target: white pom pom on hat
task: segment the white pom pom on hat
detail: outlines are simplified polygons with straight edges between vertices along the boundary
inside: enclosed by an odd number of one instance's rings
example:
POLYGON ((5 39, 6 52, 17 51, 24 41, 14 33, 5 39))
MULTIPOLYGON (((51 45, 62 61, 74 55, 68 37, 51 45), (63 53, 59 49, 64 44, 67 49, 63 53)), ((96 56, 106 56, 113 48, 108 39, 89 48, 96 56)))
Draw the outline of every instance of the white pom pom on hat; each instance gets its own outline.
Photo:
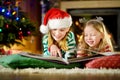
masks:
POLYGON ((72 24, 72 19, 70 15, 66 12, 56 8, 51 8, 46 14, 44 18, 43 24, 41 25, 40 26, 40 31, 44 34, 48 33, 50 29, 54 29, 67 28, 71 26, 72 24))
POLYGON ((40 31, 44 34, 48 33, 49 30, 47 26, 43 25, 40 26, 40 31))

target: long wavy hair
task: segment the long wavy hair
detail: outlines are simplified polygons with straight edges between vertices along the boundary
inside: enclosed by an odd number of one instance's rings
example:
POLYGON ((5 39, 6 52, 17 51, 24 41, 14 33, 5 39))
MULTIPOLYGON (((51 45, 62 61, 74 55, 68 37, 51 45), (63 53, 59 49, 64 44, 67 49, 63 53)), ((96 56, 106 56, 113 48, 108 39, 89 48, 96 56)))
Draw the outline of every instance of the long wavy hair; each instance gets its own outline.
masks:
MULTIPOLYGON (((91 25, 98 31, 103 34, 104 37, 102 38, 98 46, 97 50, 101 50, 103 48, 107 45, 109 45, 112 52, 113 51, 114 51, 112 42, 108 33, 108 29, 107 31, 106 27, 103 22, 96 19, 92 19, 88 21, 87 21, 84 27, 85 30, 86 26, 91 25)), ((84 30, 83 32, 80 39, 80 44, 79 44, 82 48, 87 49, 93 49, 87 45, 84 40, 84 30)))
POLYGON ((49 31, 48 36, 48 45, 49 47, 53 44, 57 45, 60 49, 67 51, 68 49, 67 42, 66 38, 67 40, 67 36, 69 32, 70 31, 68 31, 63 39, 58 43, 55 41, 49 31))

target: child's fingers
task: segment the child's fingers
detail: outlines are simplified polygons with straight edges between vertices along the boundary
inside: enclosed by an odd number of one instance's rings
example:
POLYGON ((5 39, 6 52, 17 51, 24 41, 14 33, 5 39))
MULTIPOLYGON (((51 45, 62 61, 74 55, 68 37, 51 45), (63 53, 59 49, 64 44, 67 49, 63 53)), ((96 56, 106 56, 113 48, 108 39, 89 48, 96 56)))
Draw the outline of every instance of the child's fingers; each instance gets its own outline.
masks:
POLYGON ((58 50, 58 56, 61 57, 62 57, 61 52, 62 51, 58 50))
POLYGON ((57 51, 54 50, 54 51, 49 52, 51 53, 51 56, 57 56, 57 51))

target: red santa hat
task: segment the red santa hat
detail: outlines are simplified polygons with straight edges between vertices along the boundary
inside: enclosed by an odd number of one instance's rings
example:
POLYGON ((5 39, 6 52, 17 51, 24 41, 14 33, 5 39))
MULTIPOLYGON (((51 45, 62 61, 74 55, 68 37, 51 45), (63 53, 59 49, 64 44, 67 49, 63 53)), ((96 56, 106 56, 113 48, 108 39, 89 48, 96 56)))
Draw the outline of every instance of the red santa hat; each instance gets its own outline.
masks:
POLYGON ((70 15, 66 12, 56 8, 51 8, 46 14, 44 18, 43 24, 41 25, 40 26, 40 31, 44 34, 48 33, 50 29, 54 29, 67 28, 71 26, 72 24, 72 19, 70 15))

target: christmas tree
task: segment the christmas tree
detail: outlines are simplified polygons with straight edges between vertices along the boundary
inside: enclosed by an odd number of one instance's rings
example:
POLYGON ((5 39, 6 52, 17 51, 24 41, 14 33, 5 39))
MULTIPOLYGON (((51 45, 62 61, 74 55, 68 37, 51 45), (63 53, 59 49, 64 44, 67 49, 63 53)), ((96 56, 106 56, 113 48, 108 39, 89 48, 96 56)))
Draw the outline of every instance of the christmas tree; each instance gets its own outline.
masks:
POLYGON ((35 31, 35 27, 31 21, 30 23, 30 20, 26 17, 24 12, 21 11, 19 6, 20 0, 0 0, 0 46, 4 46, 11 47, 11 45, 18 44, 22 44, 21 42, 24 37, 25 39, 25 37, 33 35, 33 34, 35 31))

